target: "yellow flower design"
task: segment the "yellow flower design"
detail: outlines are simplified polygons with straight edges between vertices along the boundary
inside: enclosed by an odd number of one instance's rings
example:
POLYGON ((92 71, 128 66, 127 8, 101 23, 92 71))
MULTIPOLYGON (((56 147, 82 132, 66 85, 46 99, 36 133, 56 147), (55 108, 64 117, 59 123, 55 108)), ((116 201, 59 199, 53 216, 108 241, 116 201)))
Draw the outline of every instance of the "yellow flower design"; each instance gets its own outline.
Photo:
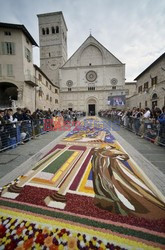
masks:
POLYGON ((42 233, 45 234, 49 234, 49 232, 48 228, 44 228, 42 233))
POLYGON ((58 247, 58 250, 63 250, 64 248, 64 247, 61 243, 58 247))
POLYGON ((77 249, 77 239, 74 237, 69 237, 68 240, 68 248, 69 250, 73 250, 77 249))
POLYGON ((46 247, 50 247, 51 246, 53 241, 53 237, 51 236, 47 236, 49 237, 45 238, 44 243, 46 247))

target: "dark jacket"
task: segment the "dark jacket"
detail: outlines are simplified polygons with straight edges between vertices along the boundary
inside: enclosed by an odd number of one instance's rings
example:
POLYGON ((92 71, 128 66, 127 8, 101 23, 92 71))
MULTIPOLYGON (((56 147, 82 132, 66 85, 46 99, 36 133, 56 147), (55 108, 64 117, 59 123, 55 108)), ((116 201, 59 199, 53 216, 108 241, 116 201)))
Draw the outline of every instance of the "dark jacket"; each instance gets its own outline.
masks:
POLYGON ((165 113, 162 113, 158 118, 158 120, 160 124, 165 125, 165 113))

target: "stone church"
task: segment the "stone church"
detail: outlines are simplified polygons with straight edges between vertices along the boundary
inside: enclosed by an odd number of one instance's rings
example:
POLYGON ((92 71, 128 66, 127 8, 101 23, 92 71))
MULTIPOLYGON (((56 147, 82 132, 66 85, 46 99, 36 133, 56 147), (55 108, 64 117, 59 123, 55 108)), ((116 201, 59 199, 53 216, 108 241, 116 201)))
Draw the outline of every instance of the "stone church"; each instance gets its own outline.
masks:
MULTIPOLYGON (((67 57, 67 26, 62 12, 53 12, 55 13, 38 14, 39 26, 40 54, 40 65, 41 69, 55 85, 60 87, 60 102, 59 109, 66 109, 84 111, 88 114, 97 114, 99 110, 104 109, 113 108, 108 101, 112 97, 119 97, 125 95, 125 65, 110 52, 91 35, 83 43, 69 59, 67 57)), ((123 103, 119 104, 120 108, 123 108, 123 103)))

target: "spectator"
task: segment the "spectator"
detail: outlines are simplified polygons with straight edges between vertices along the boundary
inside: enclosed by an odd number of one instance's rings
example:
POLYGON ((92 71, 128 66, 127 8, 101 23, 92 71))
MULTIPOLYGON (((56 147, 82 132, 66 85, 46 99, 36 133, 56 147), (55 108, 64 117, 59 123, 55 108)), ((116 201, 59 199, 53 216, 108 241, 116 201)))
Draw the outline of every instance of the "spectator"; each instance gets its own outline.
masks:
POLYGON ((150 121, 149 119, 151 115, 150 109, 149 108, 145 108, 145 111, 142 117, 140 130, 141 138, 144 138, 144 133, 146 128, 148 128, 150 121))
POLYGON ((8 109, 7 112, 7 113, 8 114, 4 115, 4 119, 6 122, 6 131, 8 135, 10 143, 9 141, 9 143, 12 144, 16 144, 16 138, 17 134, 16 127, 17 118, 14 118, 13 115, 13 111, 12 109, 8 109))
POLYGON ((14 118, 13 115, 13 110, 12 109, 8 109, 7 112, 6 116, 5 114, 4 117, 5 120, 11 122, 9 123, 13 123, 17 122, 17 118, 14 118))
POLYGON ((139 133, 140 123, 140 119, 142 115, 141 110, 138 108, 137 108, 135 113, 134 116, 134 120, 135 118, 134 123, 135 134, 137 135, 139 133))
POLYGON ((50 109, 48 110, 41 110, 37 109, 32 115, 29 109, 27 108, 17 108, 13 116, 13 111, 10 107, 10 109, 4 110, 5 111, 0 110, 0 149, 3 148, 11 147, 12 140, 15 144, 24 144, 23 142, 30 139, 31 137, 44 133, 50 130, 46 130, 44 126, 44 119, 49 119, 53 121, 52 117, 61 117, 60 120, 60 126, 63 126, 63 117, 65 116, 67 121, 70 121, 72 118, 75 123, 77 121, 77 117, 83 116, 83 112, 79 111, 61 110, 54 110, 53 113, 50 109))
POLYGON ((26 110, 23 114, 23 120, 32 120, 32 118, 30 110, 26 110))
POLYGON ((157 135, 159 138, 159 143, 160 145, 160 141, 164 146, 165 144, 165 108, 164 106, 161 113, 161 111, 158 107, 154 108, 153 112, 148 108, 145 109, 145 110, 137 108, 134 107, 132 110, 130 109, 124 111, 118 110, 100 110, 98 113, 100 117, 104 117, 110 119, 111 119, 112 122, 116 122, 120 124, 121 126, 124 125, 124 127, 130 130, 136 134, 141 136, 142 139, 144 136, 148 139, 152 141, 156 141, 157 135))
POLYGON ((165 105, 162 109, 162 113, 158 112, 157 111, 158 117, 158 119, 157 119, 160 125, 159 134, 158 142, 162 144, 165 144, 165 105))
POLYGON ((21 108, 17 108, 17 110, 15 114, 14 112, 13 119, 15 119, 16 117, 17 121, 23 121, 24 119, 23 114, 21 108))
POLYGON ((158 113, 157 111, 158 115, 158 120, 160 124, 165 125, 165 105, 162 109, 162 113, 160 112, 158 113))
POLYGON ((8 137, 9 135, 7 131, 6 126, 5 127, 6 122, 4 118, 4 111, 2 110, 0 110, 0 138, 1 144, 0 148, 6 148, 8 145, 8 137))

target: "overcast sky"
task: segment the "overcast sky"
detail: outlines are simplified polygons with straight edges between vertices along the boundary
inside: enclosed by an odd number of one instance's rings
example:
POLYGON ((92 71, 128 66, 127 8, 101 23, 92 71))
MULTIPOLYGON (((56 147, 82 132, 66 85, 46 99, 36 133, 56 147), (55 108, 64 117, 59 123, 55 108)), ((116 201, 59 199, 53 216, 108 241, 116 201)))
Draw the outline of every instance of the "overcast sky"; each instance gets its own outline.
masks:
MULTIPOLYGON (((89 35, 89 30, 92 29, 92 35, 120 60, 124 63, 126 63, 126 80, 131 81, 164 52, 165 52, 165 0, 0 0, 0 22, 6 22, 18 24, 24 24, 38 44, 39 42, 38 21, 37 14, 60 11, 62 11, 68 28, 68 56, 70 57, 85 40, 89 35)), ((39 49, 35 48, 34 51, 34 63, 39 66, 39 49)))

